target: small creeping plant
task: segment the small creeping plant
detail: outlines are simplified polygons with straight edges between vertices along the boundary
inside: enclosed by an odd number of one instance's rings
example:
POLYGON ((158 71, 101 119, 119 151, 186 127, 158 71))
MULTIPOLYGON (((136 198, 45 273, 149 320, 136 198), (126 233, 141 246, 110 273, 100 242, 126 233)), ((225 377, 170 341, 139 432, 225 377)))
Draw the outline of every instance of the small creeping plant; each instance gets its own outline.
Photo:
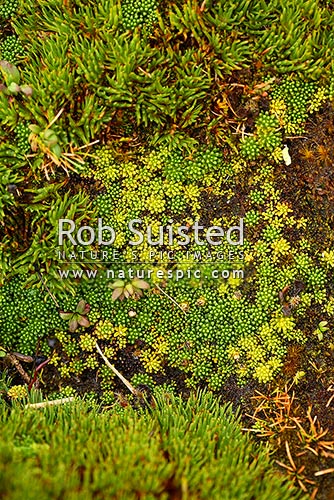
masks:
POLYGON ((69 329, 72 333, 79 327, 77 326, 82 326, 86 328, 90 326, 90 322, 86 316, 90 309, 90 305, 86 303, 82 298, 78 303, 76 307, 75 312, 68 312, 60 311, 60 317, 64 320, 69 321, 69 329))

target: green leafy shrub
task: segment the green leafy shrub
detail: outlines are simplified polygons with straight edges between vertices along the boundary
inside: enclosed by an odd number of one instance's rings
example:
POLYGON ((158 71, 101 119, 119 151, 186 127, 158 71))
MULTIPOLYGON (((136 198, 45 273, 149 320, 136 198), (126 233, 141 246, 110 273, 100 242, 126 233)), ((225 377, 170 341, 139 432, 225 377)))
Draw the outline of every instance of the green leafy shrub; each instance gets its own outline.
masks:
MULTIPOLYGON (((27 51, 27 62, 24 68, 24 78, 36 91, 35 99, 27 103, 26 117, 34 124, 37 116, 42 119, 44 109, 50 121, 64 106, 66 111, 59 122, 65 141, 79 147, 96 139, 110 123, 125 130, 134 130, 134 126, 155 127, 152 139, 156 142, 179 138, 181 143, 187 141, 187 130, 193 136, 193 130, 208 125, 212 120, 212 105, 224 86, 225 78, 234 71, 248 68, 250 63, 264 72, 288 74, 297 73, 300 78, 316 80, 322 78, 327 85, 331 77, 331 54, 334 47, 331 36, 332 16, 318 1, 301 6, 292 0, 285 6, 278 0, 264 5, 262 1, 253 2, 250 15, 250 1, 246 0, 237 5, 230 0, 222 6, 211 2, 202 3, 190 0, 181 5, 159 5, 160 14, 156 13, 156 3, 152 0, 145 1, 101 2, 97 9, 90 3, 79 4, 75 10, 65 9, 59 0, 48 2, 19 2, 19 14, 12 24, 27 51), (124 32, 124 28, 131 29, 142 24, 149 32, 157 17, 159 21, 158 36, 155 43, 148 43, 138 30, 124 32), (36 31, 46 34, 36 37, 36 31)), ((272 135, 269 146, 273 147, 276 136, 272 135)), ((320 103, 323 99, 321 92, 316 97, 320 103)))

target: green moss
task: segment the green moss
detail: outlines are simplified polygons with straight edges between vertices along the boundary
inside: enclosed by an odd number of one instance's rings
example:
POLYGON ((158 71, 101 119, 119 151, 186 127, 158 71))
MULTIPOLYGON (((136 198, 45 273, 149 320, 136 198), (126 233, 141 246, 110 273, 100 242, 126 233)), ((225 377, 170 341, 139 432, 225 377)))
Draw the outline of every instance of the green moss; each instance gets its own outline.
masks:
POLYGON ((1 59, 9 62, 13 64, 17 64, 22 57, 24 53, 24 49, 20 41, 16 35, 10 35, 6 37, 0 43, 0 55, 1 59))
MULTIPOLYGON (((38 339, 55 334, 59 341, 53 362, 67 384, 73 384, 74 376, 94 377, 105 402, 113 400, 114 380, 103 372, 102 361, 94 352, 95 341, 100 341, 104 352, 131 379, 150 378, 159 385, 168 382, 169 370, 177 370, 181 383, 193 388, 202 383, 218 391, 232 374, 242 383, 252 377, 261 382, 271 381, 280 370, 291 342, 303 343, 310 332, 305 318, 325 307, 330 311, 330 256, 325 263, 319 256, 328 248, 330 239, 322 238, 324 248, 316 248, 309 223, 288 193, 289 176, 282 182, 284 138, 303 132, 312 113, 318 112, 331 96, 333 83, 331 16, 318 0, 301 5, 292 0, 282 9, 281 2, 241 2, 158 2, 76 2, 65 8, 61 0, 19 2, 19 15, 10 22, 17 33, 2 40, 1 51, 14 60, 22 43, 26 51, 25 63, 20 70, 22 80, 33 88, 33 96, 7 89, 0 93, 0 114, 3 124, 0 134, 0 184, 1 280, 20 274, 27 284, 51 290, 64 310, 73 311, 82 296, 90 305, 90 329, 69 333, 62 330, 67 326, 41 305, 39 296, 24 291, 20 280, 20 292, 10 297, 17 278, 5 285, 1 320, 3 325, 2 342, 25 352, 33 352, 38 339), (142 244, 135 255, 129 249, 131 234, 126 225, 131 219, 141 218, 144 232, 151 225, 153 238, 158 238, 158 228, 172 220, 177 227, 199 223, 229 227, 236 224, 243 215, 247 233, 243 257, 236 262, 226 257, 236 248, 225 242, 218 248, 224 258, 209 254, 213 245, 173 245, 173 259, 156 255, 150 262, 166 271, 201 269, 202 276, 178 282, 157 278, 149 280, 153 289, 140 300, 115 303, 104 279, 79 283, 81 265, 74 260, 62 276, 58 272, 64 265, 54 256, 57 243, 57 223, 60 218, 75 218, 77 224, 93 224, 99 216, 118 233, 113 247, 106 251, 111 262, 114 249, 120 252, 122 261, 98 265, 116 273, 129 262, 137 272, 150 258, 150 244, 142 244), (235 276, 214 278, 211 271, 232 271, 236 267, 246 275, 244 281, 235 276), (34 315, 18 314, 23 304, 28 304, 34 315), (173 300, 153 286, 157 282, 173 300), (252 64, 252 76, 246 71, 252 64)), ((72 244, 61 249, 67 255, 75 252, 72 244)), ((157 250, 168 250, 166 238, 157 250)))
POLYGON ((127 30, 132 30, 138 26, 144 27, 150 29, 152 25, 157 21, 157 16, 156 12, 157 8, 157 2, 154 0, 146 0, 142 1, 138 0, 122 0, 122 17, 124 28, 127 30))
POLYGON ((16 0, 4 0, 1 5, 0 8, 0 19, 2 19, 7 20, 11 18, 16 11, 18 6, 18 1, 16 0))
POLYGON ((1 406, 2 431, 0 442, 0 465, 0 487, 5 498, 50 499, 79 496, 88 500, 100 496, 118 499, 136 499, 139 495, 146 498, 168 498, 171 487, 177 492, 186 491, 190 498, 219 500, 223 490, 230 500, 263 500, 272 499, 289 500, 301 497, 289 483, 283 480, 273 468, 266 450, 256 445, 242 432, 239 417, 234 415, 229 405, 219 406, 219 402, 211 396, 197 393, 184 402, 170 394, 158 396, 154 410, 137 412, 129 406, 122 409, 114 405, 114 410, 99 413, 93 403, 76 402, 60 407, 22 412, 18 406, 9 413, 1 406), (66 482, 63 476, 66 469, 66 482))
POLYGON ((24 354, 35 354, 39 340, 43 342, 44 350, 46 347, 44 341, 47 336, 51 334, 53 330, 60 327, 61 323, 58 313, 50 299, 46 303, 39 291, 35 289, 25 290, 23 286, 24 279, 17 277, 1 287, 1 300, 0 323, 1 327, 0 340, 0 344, 7 346, 9 349, 16 350, 24 354))

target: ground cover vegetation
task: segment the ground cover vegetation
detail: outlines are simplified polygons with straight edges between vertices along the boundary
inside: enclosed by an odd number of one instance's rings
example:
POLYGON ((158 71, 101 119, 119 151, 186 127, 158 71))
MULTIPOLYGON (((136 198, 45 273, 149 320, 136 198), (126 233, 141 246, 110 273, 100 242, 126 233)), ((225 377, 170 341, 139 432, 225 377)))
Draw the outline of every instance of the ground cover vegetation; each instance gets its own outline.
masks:
POLYGON ((269 495, 274 499, 302 498, 295 490, 273 471, 267 450, 258 448, 241 430, 240 417, 236 417, 228 404, 220 405, 215 397, 198 393, 185 402, 179 397, 157 397, 153 410, 135 409, 130 407, 97 413, 87 401, 59 408, 49 407, 42 412, 31 408, 25 410, 18 404, 10 412, 1 406, 1 423, 3 432, 0 443, 2 495, 4 499, 21 498, 33 499, 73 498, 84 499, 112 497, 116 499, 159 498, 183 497, 203 499, 266 499, 269 495), (72 443, 64 449, 64 441, 72 443), (65 469, 67 478, 64 484, 63 477, 65 469), (74 454, 77 458, 75 465, 73 461, 74 454))
MULTIPOLYGON (((240 2, 100 1, 81 0, 16 2, 6 0, 0 8, 1 37, 0 42, 0 339, 3 411, 39 387, 46 398, 84 397, 93 403, 117 407, 130 387, 126 405, 137 407, 138 392, 180 394, 185 398, 200 386, 242 407, 244 427, 258 439, 268 441, 280 469, 304 492, 315 498, 328 498, 334 470, 333 383, 334 252, 333 247, 334 204, 333 38, 334 14, 331 2, 319 1, 244 0, 240 2), (153 250, 147 241, 131 249, 128 223, 136 218, 157 242, 160 226, 191 227, 196 224, 229 228, 244 220, 245 240, 241 247, 225 239, 219 246, 191 241, 188 246, 168 245, 167 233, 153 250), (58 247, 58 219, 73 219, 77 225, 96 225, 99 217, 117 233, 112 247, 103 247, 108 258, 93 260, 101 249, 97 243, 81 246, 86 256, 78 260, 78 247, 68 240, 58 247), (143 273, 152 267, 165 275, 121 276, 122 269, 143 273), (103 357, 129 382, 128 390, 103 357), (184 279, 175 279, 177 270, 184 272, 184 279)), ((181 488, 183 498, 207 498, 207 492, 194 490, 188 477, 174 488, 181 488)), ((150 497, 154 498, 175 473, 166 463, 150 497)), ((264 498, 267 493, 258 491, 253 498, 264 498)))

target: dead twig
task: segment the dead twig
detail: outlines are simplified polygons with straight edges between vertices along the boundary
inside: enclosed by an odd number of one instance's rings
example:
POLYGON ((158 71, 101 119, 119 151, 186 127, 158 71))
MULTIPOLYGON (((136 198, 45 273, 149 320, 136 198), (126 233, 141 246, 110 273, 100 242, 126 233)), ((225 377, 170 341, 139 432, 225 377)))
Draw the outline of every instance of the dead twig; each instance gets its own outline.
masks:
POLYGON ((106 364, 115 374, 124 384, 130 391, 130 392, 136 396, 140 394, 132 385, 110 362, 106 356, 104 355, 97 342, 96 342, 95 346, 98 352, 101 356, 106 364))
POLYGON ((180 304, 179 304, 168 294, 157 284, 155 284, 156 289, 157 288, 167 297, 184 313, 186 316, 186 313, 184 309, 182 308, 180 304))
POLYGON ((330 469, 326 469, 321 471, 318 471, 313 475, 317 476, 321 476, 327 474, 334 473, 334 468, 328 468, 330 469))
POLYGON ((38 403, 30 403, 25 405, 25 408, 30 408, 34 409, 43 408, 50 406, 58 405, 67 403, 72 402, 76 399, 73 397, 67 397, 69 398, 65 398, 54 400, 46 401, 38 403))
POLYGON ((43 286, 47 292, 58 309, 60 309, 60 307, 56 299, 49 289, 44 280, 41 274, 37 268, 37 266, 35 266, 35 270, 43 286))
POLYGON ((23 368, 21 364, 15 356, 14 354, 7 354, 7 358, 15 367, 23 379, 27 384, 30 384, 31 380, 29 376, 23 368))

